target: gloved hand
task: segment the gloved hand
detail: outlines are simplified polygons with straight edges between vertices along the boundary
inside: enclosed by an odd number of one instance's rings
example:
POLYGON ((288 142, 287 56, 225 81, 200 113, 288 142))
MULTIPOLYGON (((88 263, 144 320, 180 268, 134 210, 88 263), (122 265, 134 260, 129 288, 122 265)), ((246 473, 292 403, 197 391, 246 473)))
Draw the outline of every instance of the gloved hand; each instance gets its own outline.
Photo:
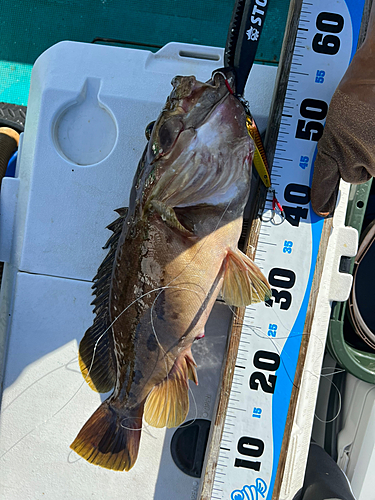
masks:
POLYGON ((364 183, 375 175, 375 1, 370 16, 367 35, 365 41, 354 57, 332 98, 328 113, 324 132, 318 144, 318 152, 315 163, 311 193, 311 200, 313 209, 318 215, 325 217, 333 213, 336 203, 340 178, 354 184, 364 183))

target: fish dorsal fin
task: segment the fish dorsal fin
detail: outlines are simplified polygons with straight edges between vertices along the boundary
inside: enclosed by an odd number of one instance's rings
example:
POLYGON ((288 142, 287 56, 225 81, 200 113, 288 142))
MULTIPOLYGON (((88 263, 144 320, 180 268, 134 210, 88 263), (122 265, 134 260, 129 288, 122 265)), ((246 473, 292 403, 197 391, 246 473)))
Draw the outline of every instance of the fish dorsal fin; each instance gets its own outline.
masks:
POLYGON ((238 249, 234 250, 229 250, 224 263, 224 281, 222 289, 222 295, 227 304, 240 307, 249 305, 249 304, 267 300, 271 295, 270 287, 267 280, 263 274, 250 258, 243 253, 238 249))
POLYGON ((92 303, 95 306, 94 311, 96 314, 93 325, 88 329, 80 343, 79 352, 79 364, 82 374, 86 381, 92 389, 102 393, 110 391, 113 387, 116 379, 115 362, 113 347, 113 341, 110 327, 109 302, 109 293, 113 266, 117 245, 121 232, 123 224, 128 212, 128 208, 121 208, 115 211, 121 216, 107 227, 114 232, 113 233, 103 248, 109 248, 109 252, 99 267, 95 277, 93 287, 96 297, 92 303))
POLYGON ((196 383, 198 383, 196 371, 195 369, 196 365, 190 352, 180 355, 176 360, 167 378, 152 389, 147 398, 144 409, 144 417, 146 422, 151 426, 160 428, 165 427, 171 428, 179 426, 185 419, 189 410, 188 381, 188 377, 196 383))

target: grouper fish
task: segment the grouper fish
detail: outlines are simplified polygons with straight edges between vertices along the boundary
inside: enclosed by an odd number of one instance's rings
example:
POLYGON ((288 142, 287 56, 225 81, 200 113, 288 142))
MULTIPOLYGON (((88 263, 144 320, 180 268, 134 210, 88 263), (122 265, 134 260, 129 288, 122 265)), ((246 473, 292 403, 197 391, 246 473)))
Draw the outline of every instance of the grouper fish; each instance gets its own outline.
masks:
POLYGON ((128 208, 118 210, 120 217, 108 227, 114 232, 107 244, 109 252, 94 278, 95 308, 96 317, 92 326, 86 332, 79 346, 79 363, 84 378, 92 388, 100 392, 114 391, 87 421, 70 447, 89 462, 113 470, 130 470, 137 459, 143 419, 150 425, 157 427, 175 427, 183 422, 189 412, 188 379, 198 383, 196 365, 191 352, 192 342, 203 337, 206 321, 220 291, 228 305, 243 306, 267 299, 270 295, 269 284, 257 266, 237 248, 243 221, 243 211, 249 195, 252 157, 255 147, 246 127, 246 115, 243 105, 230 91, 228 80, 233 87, 233 77, 218 70, 207 83, 198 82, 194 76, 177 76, 172 81, 173 89, 160 115, 152 127, 148 127, 149 140, 135 175, 128 208))

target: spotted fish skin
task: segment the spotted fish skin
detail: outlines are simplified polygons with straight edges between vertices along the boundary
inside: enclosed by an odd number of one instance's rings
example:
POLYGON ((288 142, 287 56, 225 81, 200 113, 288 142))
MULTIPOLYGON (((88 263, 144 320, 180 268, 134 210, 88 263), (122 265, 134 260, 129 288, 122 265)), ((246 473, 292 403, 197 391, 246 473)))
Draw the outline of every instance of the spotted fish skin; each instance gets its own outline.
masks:
POLYGON ((228 90, 223 74, 218 72, 205 84, 192 77, 177 77, 172 81, 173 89, 152 131, 135 175, 128 211, 120 211, 120 217, 110 228, 115 232, 109 241, 110 253, 99 269, 94 286, 96 293, 95 305, 96 319, 80 343, 80 364, 83 375, 91 387, 103 392, 113 389, 113 393, 84 425, 71 447, 89 462, 115 470, 129 470, 136 462, 143 418, 151 425, 158 427, 175 427, 182 423, 188 412, 188 378, 197 383, 196 365, 191 353, 191 346, 195 339, 202 338, 206 322, 219 291, 223 288, 225 300, 232 305, 243 305, 264 300, 270 294, 268 282, 252 261, 238 250, 237 243, 241 232, 243 212, 249 194, 252 155, 255 148, 246 128, 246 115, 242 105, 228 90))

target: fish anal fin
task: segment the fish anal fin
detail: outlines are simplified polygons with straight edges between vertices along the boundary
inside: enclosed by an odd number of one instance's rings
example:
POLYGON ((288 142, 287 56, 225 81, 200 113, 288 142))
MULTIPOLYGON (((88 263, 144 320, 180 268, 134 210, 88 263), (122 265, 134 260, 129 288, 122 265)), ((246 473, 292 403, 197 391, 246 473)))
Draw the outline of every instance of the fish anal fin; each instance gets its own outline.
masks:
POLYGON ((240 307, 267 300, 272 295, 268 281, 260 270, 249 257, 244 254, 239 249, 234 250, 229 250, 225 259, 224 266, 224 280, 222 290, 222 294, 227 304, 240 307))
POLYGON ((186 236, 194 236, 194 233, 182 225, 178 219, 176 213, 173 208, 160 201, 154 199, 150 202, 150 206, 157 212, 165 223, 170 227, 176 229, 186 236))
POLYGON ((90 463, 109 469, 119 471, 127 471, 131 469, 136 461, 138 453, 142 422, 143 404, 130 412, 121 412, 105 401, 94 413, 82 428, 70 447, 79 455, 90 463))
POLYGON ((185 352, 177 358, 168 376, 160 383, 154 387, 147 397, 144 409, 144 417, 146 422, 153 427, 166 427, 170 428, 179 426, 185 420, 189 410, 188 379, 190 379, 197 383, 197 377, 195 367, 195 363, 190 353, 185 352))

